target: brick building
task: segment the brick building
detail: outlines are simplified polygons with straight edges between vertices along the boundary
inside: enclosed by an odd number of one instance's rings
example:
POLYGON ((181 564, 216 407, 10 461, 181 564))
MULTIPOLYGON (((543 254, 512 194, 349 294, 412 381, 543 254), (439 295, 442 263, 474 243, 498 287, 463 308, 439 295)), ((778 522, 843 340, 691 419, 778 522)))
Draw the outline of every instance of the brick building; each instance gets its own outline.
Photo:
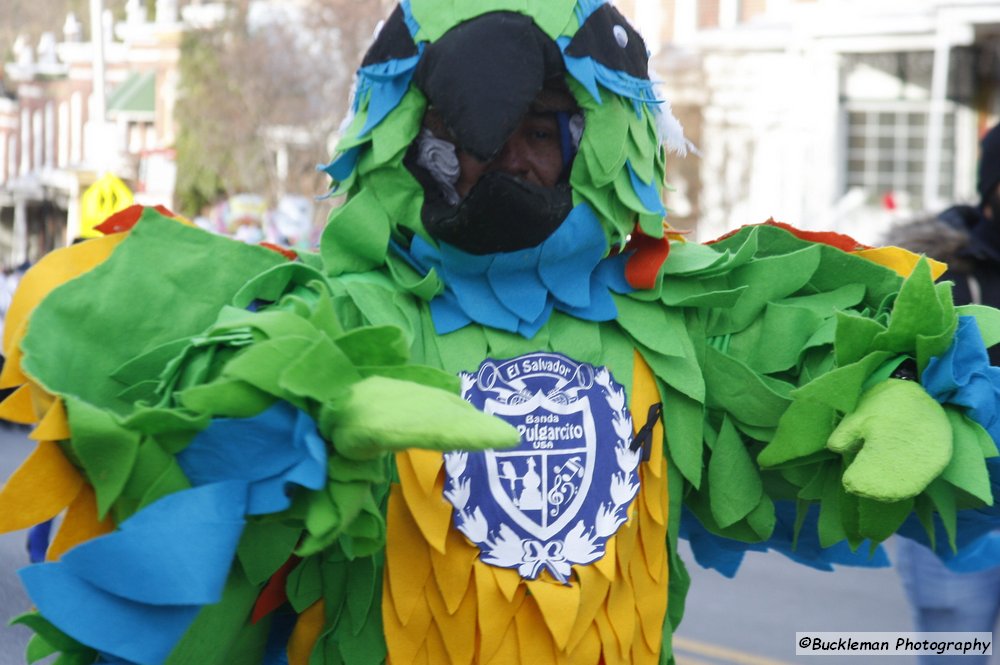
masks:
POLYGON ((0 83, 0 267, 6 268, 33 261, 51 249, 69 243, 79 234, 79 195, 104 172, 111 171, 128 182, 142 203, 170 203, 172 196, 172 148, 175 134, 173 110, 177 84, 181 23, 176 1, 158 0, 151 20, 142 1, 128 0, 125 20, 113 26, 110 12, 103 13, 104 95, 99 94, 95 85, 95 61, 99 55, 93 40, 84 40, 81 24, 73 14, 67 16, 59 36, 46 32, 35 46, 22 37, 14 44, 14 60, 6 65, 0 83), (147 187, 143 172, 156 169, 155 188, 147 187), (95 109, 104 106, 103 122, 95 109))

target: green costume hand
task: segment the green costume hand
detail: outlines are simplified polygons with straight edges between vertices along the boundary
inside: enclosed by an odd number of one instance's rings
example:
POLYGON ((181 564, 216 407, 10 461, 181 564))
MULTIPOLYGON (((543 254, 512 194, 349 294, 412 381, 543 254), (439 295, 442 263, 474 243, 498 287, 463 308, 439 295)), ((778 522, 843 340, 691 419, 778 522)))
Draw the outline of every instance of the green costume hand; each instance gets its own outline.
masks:
POLYGON ((857 409, 844 417, 827 441, 827 449, 843 454, 857 453, 843 475, 843 487, 853 494, 885 502, 897 501, 916 496, 945 469, 952 456, 952 434, 948 419, 942 406, 929 396, 917 382, 889 379, 867 390, 862 396, 857 409))
POLYGON ((443 390, 405 381, 381 377, 371 377, 354 384, 345 403, 337 409, 337 417, 329 436, 338 452, 346 457, 357 460, 372 459, 384 453, 414 447, 438 450, 504 448, 515 446, 521 440, 517 430, 500 419, 480 412, 456 395, 443 390))

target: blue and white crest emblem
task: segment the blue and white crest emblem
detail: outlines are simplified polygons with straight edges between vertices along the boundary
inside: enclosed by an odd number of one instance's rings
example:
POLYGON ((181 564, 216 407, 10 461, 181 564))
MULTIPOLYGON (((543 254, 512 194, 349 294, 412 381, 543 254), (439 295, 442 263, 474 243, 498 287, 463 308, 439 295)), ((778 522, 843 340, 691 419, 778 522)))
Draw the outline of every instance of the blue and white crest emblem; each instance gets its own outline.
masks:
POLYGON ((642 452, 630 450, 633 428, 624 390, 605 368, 576 362, 561 354, 535 353, 504 361, 485 360, 476 374, 462 373, 463 397, 484 412, 498 416, 516 427, 522 436, 518 448, 499 451, 445 453, 447 478, 445 496, 454 507, 455 526, 480 547, 482 561, 498 567, 517 568, 523 578, 535 579, 544 567, 559 581, 567 583, 573 564, 588 564, 603 556, 606 542, 626 519, 626 510, 640 488, 636 469, 642 452))

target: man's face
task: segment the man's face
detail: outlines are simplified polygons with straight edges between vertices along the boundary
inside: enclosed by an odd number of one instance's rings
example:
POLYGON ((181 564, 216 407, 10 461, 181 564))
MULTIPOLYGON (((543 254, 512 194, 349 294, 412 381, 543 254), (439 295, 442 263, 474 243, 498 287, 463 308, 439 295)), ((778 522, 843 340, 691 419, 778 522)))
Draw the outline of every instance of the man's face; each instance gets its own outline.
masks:
MULTIPOLYGON (((459 160, 460 172, 455 188, 460 197, 464 198, 484 174, 499 171, 539 186, 552 187, 557 184, 564 169, 560 130, 557 112, 573 113, 577 107, 575 101, 568 91, 558 89, 558 85, 554 83, 539 93, 526 113, 499 153, 493 160, 484 162, 459 147, 455 150, 459 160)), ((447 130, 437 114, 431 108, 425 118, 425 125, 437 136, 454 143, 454 139, 447 130)))

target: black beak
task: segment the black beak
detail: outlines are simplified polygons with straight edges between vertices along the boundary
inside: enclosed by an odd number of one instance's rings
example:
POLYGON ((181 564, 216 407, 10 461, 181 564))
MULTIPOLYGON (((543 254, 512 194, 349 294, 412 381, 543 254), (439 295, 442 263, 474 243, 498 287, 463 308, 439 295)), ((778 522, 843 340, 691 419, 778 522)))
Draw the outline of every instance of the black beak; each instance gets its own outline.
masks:
POLYGON ((426 49, 415 73, 414 82, 424 93, 460 147, 482 161, 488 161, 496 157, 548 79, 566 73, 558 46, 526 16, 511 12, 492 12, 458 25, 426 49))

